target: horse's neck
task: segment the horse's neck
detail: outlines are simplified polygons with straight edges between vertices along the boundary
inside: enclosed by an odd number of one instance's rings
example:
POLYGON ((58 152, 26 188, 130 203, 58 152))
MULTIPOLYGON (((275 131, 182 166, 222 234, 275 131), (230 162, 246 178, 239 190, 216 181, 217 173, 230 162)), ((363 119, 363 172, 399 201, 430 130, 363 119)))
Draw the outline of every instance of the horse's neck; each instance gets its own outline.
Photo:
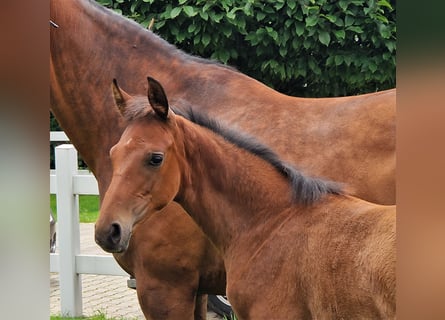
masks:
MULTIPOLYGON (((279 95, 282 100, 284 96, 252 78, 218 64, 194 58, 182 52, 159 37, 126 18, 117 15, 104 10, 100 10, 88 2, 79 1, 72 6, 78 6, 76 14, 69 17, 71 25, 63 26, 64 20, 59 22, 61 27, 53 31, 60 32, 62 27, 68 32, 66 37, 72 39, 71 47, 76 47, 75 54, 71 60, 88 66, 89 72, 94 79, 99 74, 108 74, 110 78, 117 78, 121 87, 126 88, 135 94, 146 94, 146 87, 143 80, 148 76, 155 77, 163 86, 170 100, 179 99, 184 99, 197 108, 203 108, 210 111, 225 112, 224 109, 249 103, 256 106, 255 100, 267 104, 272 103, 279 95), (71 29, 76 30, 78 37, 72 37, 71 29), (243 94, 237 94, 239 86, 243 86, 243 94), (221 83, 226 87, 223 91, 221 83), (226 108, 219 108, 222 104, 226 108), (96 72, 93 68, 99 68, 96 72)), ((104 87, 109 88, 109 83, 104 87)))
POLYGON ((177 200, 187 211, 220 250, 225 251, 236 238, 250 229, 262 225, 264 232, 268 233, 267 226, 273 227, 280 215, 289 208, 293 206, 292 200, 292 191, 286 178, 276 171, 270 164, 246 151, 224 141, 224 139, 197 126, 181 121, 180 126, 184 132, 184 149, 185 159, 182 183, 177 200))
POLYGON ((114 77, 119 78, 119 72, 115 72, 118 63, 108 58, 107 47, 100 43, 106 40, 100 28, 97 33, 88 29, 92 22, 85 15, 86 10, 83 6, 93 6, 87 1, 67 1, 51 1, 51 19, 60 27, 56 28, 51 27, 50 76, 51 111, 78 151, 98 180, 100 194, 103 195, 111 180, 112 169, 108 154, 110 149, 118 140, 124 128, 124 124, 118 113, 114 110, 111 89, 111 82, 114 77))

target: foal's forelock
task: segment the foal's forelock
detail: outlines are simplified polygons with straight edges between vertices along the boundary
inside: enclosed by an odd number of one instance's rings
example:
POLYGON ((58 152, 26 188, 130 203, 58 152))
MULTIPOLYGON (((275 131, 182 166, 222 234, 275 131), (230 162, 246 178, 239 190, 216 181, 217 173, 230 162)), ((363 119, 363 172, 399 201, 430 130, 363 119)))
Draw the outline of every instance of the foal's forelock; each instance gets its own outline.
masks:
POLYGON ((127 101, 128 106, 126 107, 124 112, 123 115, 126 121, 130 122, 139 119, 146 117, 151 113, 152 113, 152 109, 149 104, 146 97, 142 96, 136 96, 138 97, 133 97, 131 100, 127 101))

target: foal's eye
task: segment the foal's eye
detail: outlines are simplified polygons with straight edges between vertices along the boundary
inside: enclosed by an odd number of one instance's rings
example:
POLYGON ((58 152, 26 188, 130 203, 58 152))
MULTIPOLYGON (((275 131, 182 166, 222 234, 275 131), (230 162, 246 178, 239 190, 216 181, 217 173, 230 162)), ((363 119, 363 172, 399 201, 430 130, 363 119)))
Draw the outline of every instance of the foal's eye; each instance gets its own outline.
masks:
POLYGON ((160 152, 153 152, 153 153, 149 155, 148 159, 148 163, 150 166, 154 166, 156 167, 161 165, 163 161, 164 157, 164 154, 160 152))

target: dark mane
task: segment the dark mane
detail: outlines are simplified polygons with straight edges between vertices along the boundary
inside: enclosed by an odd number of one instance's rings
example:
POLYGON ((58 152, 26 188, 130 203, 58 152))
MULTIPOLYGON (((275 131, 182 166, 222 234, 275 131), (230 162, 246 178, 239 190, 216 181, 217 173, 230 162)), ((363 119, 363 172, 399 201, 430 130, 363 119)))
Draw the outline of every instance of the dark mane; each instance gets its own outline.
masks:
POLYGON ((216 133, 235 145, 254 154, 268 162, 280 172, 284 176, 288 179, 293 190, 293 201, 306 205, 311 204, 322 198, 324 194, 343 194, 342 186, 338 183, 317 178, 310 177, 305 175, 299 170, 293 166, 281 160, 278 155, 265 145, 261 143, 254 137, 245 133, 238 131, 222 125, 221 123, 201 112, 197 112, 189 107, 185 110, 172 107, 173 111, 177 114, 199 125, 209 129, 216 133))
POLYGON ((151 42, 154 42, 158 48, 161 48, 166 51, 187 61, 191 61, 204 64, 212 65, 231 70, 235 72, 240 72, 234 67, 225 65, 215 60, 207 59, 189 54, 169 43, 153 32, 144 28, 136 22, 114 11, 99 4, 93 0, 89 0, 88 3, 94 6, 112 20, 106 24, 115 25, 120 25, 119 28, 131 28, 131 30, 128 34, 138 35, 151 42))

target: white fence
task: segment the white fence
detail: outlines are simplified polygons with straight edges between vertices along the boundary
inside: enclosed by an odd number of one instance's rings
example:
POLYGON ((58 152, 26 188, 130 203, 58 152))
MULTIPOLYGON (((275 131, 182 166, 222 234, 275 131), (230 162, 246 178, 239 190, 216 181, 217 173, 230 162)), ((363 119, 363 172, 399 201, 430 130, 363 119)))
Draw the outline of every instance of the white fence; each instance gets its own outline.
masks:
MULTIPOLYGON (((73 145, 65 144, 55 147, 55 170, 50 170, 50 193, 57 195, 57 220, 58 230, 57 237, 59 253, 50 253, 50 272, 59 272, 60 286, 61 315, 82 316, 82 299, 81 274, 120 275, 128 275, 111 256, 81 255, 80 250, 79 209, 79 195, 98 195, 98 189, 97 182, 94 176, 86 170, 78 170, 77 152, 73 145)), ((68 141, 66 135, 62 132, 50 132, 50 141, 68 141)))

